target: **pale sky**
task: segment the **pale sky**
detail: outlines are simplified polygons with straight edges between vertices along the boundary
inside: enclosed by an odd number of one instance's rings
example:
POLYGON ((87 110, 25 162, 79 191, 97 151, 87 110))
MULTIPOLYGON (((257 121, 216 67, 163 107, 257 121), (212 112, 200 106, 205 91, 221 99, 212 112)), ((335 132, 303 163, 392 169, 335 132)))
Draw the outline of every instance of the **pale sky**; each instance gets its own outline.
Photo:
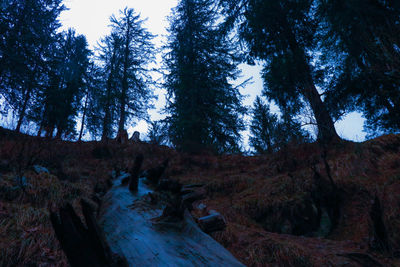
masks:
MULTIPOLYGON (((159 36, 156 40, 157 45, 161 46, 163 40, 163 36, 167 34, 165 29, 168 25, 166 17, 170 14, 171 8, 177 5, 177 0, 64 0, 64 4, 70 9, 63 12, 61 16, 61 21, 63 25, 63 29, 74 28, 77 33, 85 35, 91 48, 95 46, 100 39, 109 33, 109 19, 112 14, 118 15, 119 11, 127 6, 135 9, 135 11, 141 14, 143 18, 149 18, 145 25, 150 32, 159 36)), ((357 113, 351 113, 343 119, 335 124, 338 134, 345 139, 356 141, 363 141, 366 133, 362 132, 364 119, 357 113)), ((249 66, 242 63, 243 76, 239 82, 253 76, 253 83, 241 90, 242 94, 248 95, 244 102, 245 106, 251 106, 256 96, 261 94, 263 84, 259 73, 262 67, 258 66, 249 66)), ((165 90, 157 90, 158 99, 155 104, 157 109, 150 111, 151 119, 156 120, 164 117, 159 112, 165 105, 165 90)), ((147 124, 143 121, 138 123, 135 127, 127 127, 130 134, 136 130, 140 132, 143 137, 147 130, 147 124)), ((247 143, 249 133, 245 132, 244 137, 245 143, 247 143)))

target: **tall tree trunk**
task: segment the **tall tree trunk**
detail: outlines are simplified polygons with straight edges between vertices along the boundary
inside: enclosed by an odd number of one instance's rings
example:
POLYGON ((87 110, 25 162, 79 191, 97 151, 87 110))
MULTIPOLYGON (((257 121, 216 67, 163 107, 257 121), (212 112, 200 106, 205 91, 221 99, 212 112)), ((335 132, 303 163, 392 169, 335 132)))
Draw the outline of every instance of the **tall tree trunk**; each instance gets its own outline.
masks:
POLYGON ((80 131, 78 141, 81 141, 83 133, 83 131, 85 123, 87 108, 89 95, 88 91, 86 95, 86 97, 84 107, 82 119, 80 131))
POLYGON ((109 123, 111 115, 110 114, 110 104, 111 92, 112 84, 111 82, 112 76, 111 72, 110 74, 107 83, 107 96, 105 108, 105 115, 103 121, 102 130, 102 134, 101 141, 106 141, 109 136, 109 123))
POLYGON ((53 138, 53 134, 55 129, 55 126, 47 126, 46 128, 45 126, 46 134, 46 138, 53 138))
POLYGON ((61 140, 63 130, 58 128, 57 127, 57 132, 55 138, 56 139, 61 140))
POLYGON ((118 131, 119 133, 123 131, 125 126, 126 116, 126 101, 128 89, 128 80, 129 56, 130 50, 129 46, 130 42, 130 32, 131 30, 130 21, 128 17, 127 23, 127 27, 125 39, 125 47, 124 54, 123 71, 122 90, 120 102, 120 118, 118 127, 118 131))
POLYGON ((114 77, 114 74, 117 56, 117 48, 118 50, 117 44, 114 43, 113 49, 113 53, 111 58, 110 67, 110 71, 107 82, 107 92, 105 110, 105 115, 103 121, 103 125, 101 141, 103 142, 106 141, 109 136, 109 125, 111 117, 111 109, 110 111, 111 105, 111 97, 112 85, 114 77))
POLYGON ((316 87, 312 76, 311 69, 304 50, 299 44, 292 30, 288 24, 286 19, 283 19, 282 21, 285 28, 286 34, 290 48, 292 51, 295 59, 301 67, 298 71, 301 76, 303 77, 301 90, 303 95, 310 105, 315 117, 317 123, 318 133, 317 137, 320 142, 324 143, 328 143, 336 140, 340 140, 335 128, 334 123, 325 105, 321 99, 320 95, 316 87))
POLYGON ((29 86, 24 97, 24 101, 20 111, 19 116, 18 122, 15 130, 16 132, 20 132, 20 129, 26 114, 25 115, 27 107, 27 106, 30 99, 31 94, 30 96, 32 90, 29 86))
POLYGON ((37 137, 40 137, 43 129, 43 124, 41 121, 40 125, 37 135, 37 137))
POLYGON ((305 97, 308 101, 312 109, 317 123, 318 131, 318 140, 324 143, 330 143, 328 142, 339 140, 340 138, 338 135, 334 126, 334 123, 325 105, 322 101, 318 92, 314 84, 310 82, 305 84, 303 90, 304 88, 304 93, 303 93, 305 97))

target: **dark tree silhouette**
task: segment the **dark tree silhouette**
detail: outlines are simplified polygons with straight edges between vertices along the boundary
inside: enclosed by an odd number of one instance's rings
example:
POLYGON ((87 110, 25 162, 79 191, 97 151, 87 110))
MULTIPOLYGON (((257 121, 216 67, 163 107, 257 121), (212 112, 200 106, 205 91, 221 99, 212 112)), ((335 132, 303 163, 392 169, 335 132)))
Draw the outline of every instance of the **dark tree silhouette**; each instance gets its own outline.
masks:
POLYGON ((72 29, 60 34, 58 42, 53 43, 52 54, 48 61, 48 84, 39 91, 38 98, 30 115, 42 128, 46 129, 46 135, 52 137, 55 129, 57 129, 56 138, 67 137, 74 137, 76 133, 75 128, 77 115, 81 107, 81 101, 84 96, 86 84, 85 77, 88 70, 89 62, 89 52, 87 45, 86 38, 81 35, 76 35, 72 29))
POLYGON ((2 3, 2 10, 0 13, 0 36, 2 36, 0 43, 0 92, 5 99, 8 105, 14 110, 18 117, 17 125, 15 130, 19 132, 29 109, 35 100, 36 95, 43 85, 46 79, 47 59, 49 55, 49 49, 55 40, 56 32, 60 25, 57 19, 60 13, 65 9, 62 4, 62 0, 29 0, 23 1, 15 0, 12 0, 2 3))
POLYGON ((256 152, 261 154, 266 153, 271 153, 279 150, 290 144, 298 144, 311 141, 309 134, 304 130, 302 129, 301 124, 297 121, 289 114, 283 113, 280 120, 276 114, 271 113, 269 105, 264 103, 260 97, 257 97, 254 103, 252 119, 250 126, 250 131, 251 135, 249 140, 251 146, 256 152))
POLYGON ((121 89, 119 93, 119 113, 118 132, 124 131, 128 118, 132 115, 137 118, 147 118, 147 111, 150 106, 149 102, 153 96, 150 86, 153 82, 150 73, 149 64, 153 62, 155 58, 155 48, 151 41, 155 36, 153 35, 144 28, 143 24, 145 20, 141 19, 139 14, 136 14, 134 10, 130 8, 126 8, 120 12, 120 17, 112 16, 111 21, 112 30, 121 40, 121 67, 120 72, 121 82, 121 89))
POLYGON ((314 67, 311 63, 312 59, 309 53, 313 49, 315 38, 315 32, 317 28, 317 22, 313 14, 314 0, 290 0, 286 1, 272 0, 261 1, 251 0, 234 1, 230 0, 220 0, 220 4, 224 9, 227 16, 224 29, 229 29, 236 25, 240 36, 250 50, 249 57, 265 61, 264 74, 265 83, 264 94, 277 103, 281 109, 290 108, 287 112, 292 112, 299 109, 294 109, 289 106, 303 106, 303 103, 308 103, 314 114, 318 129, 318 139, 323 142, 328 142, 339 139, 331 116, 316 87, 316 75, 314 67))
POLYGON ((216 26, 217 14, 213 7, 213 1, 205 0, 182 0, 174 10, 170 20, 168 42, 165 48, 164 61, 168 72, 165 76, 165 86, 168 90, 169 100, 167 109, 170 114, 168 118, 170 139, 179 150, 196 151, 208 148, 218 152, 239 151, 240 130, 244 128, 241 116, 245 110, 241 105, 241 96, 237 87, 232 86, 231 81, 238 77, 237 65, 238 59, 229 39, 220 34, 216 26))
POLYGON ((321 39, 325 63, 335 65, 328 74, 335 77, 332 81, 332 89, 327 96, 335 109, 345 109, 354 110, 360 108, 367 119, 366 127, 371 134, 382 132, 400 132, 400 126, 400 8, 397 1, 367 1, 351 0, 347 1, 339 0, 329 0, 325 1, 318 1, 318 15, 323 23, 321 39))

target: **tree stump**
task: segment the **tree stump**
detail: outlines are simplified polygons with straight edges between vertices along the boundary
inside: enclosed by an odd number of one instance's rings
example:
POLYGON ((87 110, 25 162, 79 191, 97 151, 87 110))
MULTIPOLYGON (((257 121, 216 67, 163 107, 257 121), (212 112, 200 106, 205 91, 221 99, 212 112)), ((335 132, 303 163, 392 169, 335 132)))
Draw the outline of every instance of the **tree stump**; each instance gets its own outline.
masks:
POLYGON ((143 161, 143 156, 144 155, 140 154, 136 157, 134 164, 134 165, 130 172, 129 190, 132 191, 137 191, 138 189, 138 183, 140 171, 143 161))

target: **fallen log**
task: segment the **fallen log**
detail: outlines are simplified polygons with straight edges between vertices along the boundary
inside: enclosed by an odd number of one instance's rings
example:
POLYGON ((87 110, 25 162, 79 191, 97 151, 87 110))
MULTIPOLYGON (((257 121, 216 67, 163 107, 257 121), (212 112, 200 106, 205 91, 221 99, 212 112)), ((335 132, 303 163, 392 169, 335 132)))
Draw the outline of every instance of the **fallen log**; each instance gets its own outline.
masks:
POLYGON ((125 187, 117 186, 121 183, 116 180, 115 184, 104 197, 99 222, 102 227, 111 250, 115 253, 122 255, 127 259, 129 266, 244 266, 236 259, 222 246, 200 229, 187 210, 183 214, 183 218, 179 220, 155 220, 163 214, 164 206, 150 204, 146 195, 152 191, 140 178, 138 190, 134 195, 125 187))
POLYGON ((79 217, 74 210, 71 204, 66 204, 64 207, 60 208, 58 212, 50 211, 50 219, 57 238, 59 241, 61 247, 65 253, 71 266, 76 267, 92 266, 97 267, 123 267, 128 266, 124 259, 112 253, 96 220, 94 215, 94 211, 86 200, 81 200, 82 211, 86 222, 86 226, 84 225, 79 217))

